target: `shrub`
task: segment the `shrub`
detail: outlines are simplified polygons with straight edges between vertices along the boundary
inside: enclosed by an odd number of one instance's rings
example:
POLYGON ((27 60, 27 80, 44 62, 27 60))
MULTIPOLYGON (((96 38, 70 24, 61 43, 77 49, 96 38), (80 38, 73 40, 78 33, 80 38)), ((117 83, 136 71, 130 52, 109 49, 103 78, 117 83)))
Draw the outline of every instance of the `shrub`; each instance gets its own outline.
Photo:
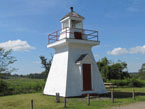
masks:
POLYGON ((118 86, 127 86, 129 83, 129 81, 127 80, 111 80, 112 83, 118 86))
POLYGON ((8 93, 8 85, 5 81, 1 80, 0 81, 0 95, 6 95, 4 94, 8 93))
POLYGON ((19 78, 15 79, 10 79, 4 80, 0 80, 0 96, 8 95, 17 94, 24 93, 28 93, 39 92, 43 90, 44 89, 42 89, 45 84, 44 80, 42 79, 32 79, 24 78, 26 79, 22 78, 17 79, 19 78))
POLYGON ((118 80, 111 80, 112 83, 118 86, 122 86, 135 87, 141 87, 145 86, 145 81, 136 79, 132 79, 128 78, 130 79, 118 80))

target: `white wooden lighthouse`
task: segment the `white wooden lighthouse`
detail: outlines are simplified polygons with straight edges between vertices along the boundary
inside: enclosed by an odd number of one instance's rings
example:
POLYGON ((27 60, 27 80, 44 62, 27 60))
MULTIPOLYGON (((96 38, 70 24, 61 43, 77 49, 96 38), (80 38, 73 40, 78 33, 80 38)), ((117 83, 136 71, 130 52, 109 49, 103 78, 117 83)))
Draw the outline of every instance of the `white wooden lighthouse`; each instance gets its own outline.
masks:
POLYGON ((84 17, 80 16, 80 15, 73 11, 73 7, 71 7, 71 12, 69 13, 61 19, 62 29, 53 33, 48 35, 49 36, 48 38, 49 42, 47 46, 49 48, 54 48, 55 50, 55 54, 53 58, 52 63, 48 77, 45 86, 43 93, 47 95, 56 95, 56 93, 58 93, 63 97, 69 97, 80 96, 83 94, 91 93, 96 94, 107 93, 101 76, 99 71, 95 60, 91 50, 92 47, 100 44, 100 41, 98 41, 98 31, 88 30, 83 29, 83 23, 84 17))

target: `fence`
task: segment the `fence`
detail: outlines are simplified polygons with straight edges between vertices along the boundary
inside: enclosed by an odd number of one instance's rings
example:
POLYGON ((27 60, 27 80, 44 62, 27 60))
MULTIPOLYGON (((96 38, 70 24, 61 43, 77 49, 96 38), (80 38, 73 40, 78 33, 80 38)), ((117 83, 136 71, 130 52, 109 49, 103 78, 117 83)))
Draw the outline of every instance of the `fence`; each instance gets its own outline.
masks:
MULTIPOLYGON (((91 97, 90 99, 91 94, 88 93, 87 96, 87 98, 85 98, 87 102, 88 106, 91 105, 91 97)), ((56 94, 56 103, 61 103, 60 100, 60 96, 59 95, 61 94, 57 93, 56 94)), ((112 89, 110 98, 112 99, 112 103, 116 102, 114 100, 114 92, 112 89)), ((64 104, 64 108, 68 107, 67 106, 67 99, 70 99, 65 97, 64 98, 64 102, 63 100, 64 104)), ((30 104, 30 109, 33 109, 34 103, 33 105, 34 102, 32 98, 30 104)), ((135 99, 135 91, 133 88, 132 93, 132 97, 134 101, 135 99)), ((100 96, 96 96, 97 98, 100 96)))
MULTIPOLYGON (((74 34, 74 32, 70 32, 70 29, 72 28, 64 28, 66 29, 57 30, 57 31, 50 34, 48 34, 48 44, 55 42, 59 40, 60 35, 65 34, 67 37, 67 33, 74 34)), ((81 31, 81 33, 84 33, 81 35, 86 36, 87 36, 87 37, 86 41, 87 40, 99 41, 98 36, 98 31, 85 29, 73 28, 75 31, 75 29, 81 31)))

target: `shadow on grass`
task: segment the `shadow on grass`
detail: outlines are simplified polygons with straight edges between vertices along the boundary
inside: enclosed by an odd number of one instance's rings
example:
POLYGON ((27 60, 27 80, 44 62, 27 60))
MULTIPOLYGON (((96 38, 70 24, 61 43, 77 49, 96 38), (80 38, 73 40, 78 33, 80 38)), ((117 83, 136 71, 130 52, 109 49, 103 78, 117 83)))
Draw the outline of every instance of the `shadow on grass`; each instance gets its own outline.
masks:
MULTIPOLYGON (((114 98, 128 98, 132 97, 132 92, 116 92, 115 90, 114 94, 114 98)), ((98 98, 102 97, 111 98, 111 92, 106 93, 108 94, 90 94, 90 98, 98 98)), ((135 96, 145 96, 145 93, 139 92, 135 92, 135 96)), ((83 98, 87 97, 87 94, 85 94, 81 96, 71 97, 66 97, 69 98, 83 98)))
MULTIPOLYGON (((114 94, 114 98, 128 98, 132 97, 132 92, 113 92, 114 94)), ((110 97, 111 99, 111 92, 107 93, 109 94, 103 94, 99 96, 101 97, 110 97)), ((137 92, 135 92, 135 96, 145 96, 145 93, 137 92)))
MULTIPOLYGON (((114 94, 114 98, 128 98, 132 97, 132 92, 118 92, 117 91, 113 92, 114 94)), ((91 98, 97 98, 104 97, 111 98, 111 92, 106 93, 108 94, 90 94, 91 98)), ((145 96, 145 93, 141 92, 135 92, 135 96, 145 96)), ((78 97, 72 97, 75 98, 82 98, 87 97, 87 94, 82 95, 84 96, 78 97)))

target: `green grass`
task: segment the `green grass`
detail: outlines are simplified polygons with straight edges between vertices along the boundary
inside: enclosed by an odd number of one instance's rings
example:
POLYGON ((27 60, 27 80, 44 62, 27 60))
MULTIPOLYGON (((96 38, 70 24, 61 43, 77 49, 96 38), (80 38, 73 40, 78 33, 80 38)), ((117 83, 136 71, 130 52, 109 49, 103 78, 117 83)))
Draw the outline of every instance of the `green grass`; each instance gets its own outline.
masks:
MULTIPOLYGON (((34 93, 30 94, 23 94, 7 96, 0 97, 0 109, 30 109, 30 102, 32 98, 34 101, 34 109, 63 109, 64 104, 63 103, 63 98, 60 98, 61 103, 56 103, 55 98, 54 96, 48 96, 44 95, 41 93, 34 93)), ((137 96, 135 101, 131 97, 125 98, 115 98, 115 103, 112 103, 112 100, 109 98, 91 98, 90 102, 90 106, 87 105, 87 99, 86 97, 82 98, 67 98, 67 108, 70 109, 105 109, 109 109, 113 106, 127 105, 128 104, 141 101, 145 101, 145 96, 137 96)), ((132 88, 116 88, 115 91, 126 92, 132 92, 132 88)), ((145 88, 135 88, 136 92, 145 92, 145 88)))
POLYGON ((42 92, 42 91, 44 87, 45 83, 44 79, 36 79, 22 78, 16 78, 14 79, 3 79, 3 81, 4 81, 8 84, 8 88, 10 89, 7 94, 7 95, 11 94, 9 95, 13 94, 28 93, 38 92, 42 92))
MULTIPOLYGON (((45 83, 46 82, 42 79, 37 79, 19 78, 15 78, 17 79, 12 79, 2 80, 8 83, 8 87, 13 89, 11 93, 14 94, 18 94, 20 95, 2 96, 0 98, 0 109, 30 109, 30 102, 32 98, 34 101, 34 109, 63 109, 64 104, 63 103, 63 98, 60 99, 61 102, 56 104, 55 97, 51 96, 46 96, 42 94, 42 91, 44 87, 45 83), (30 94, 25 94, 28 93, 30 94)), ((115 98, 115 103, 113 104, 111 99, 109 98, 95 98, 91 99, 90 103, 91 103, 89 107, 87 104, 87 98, 67 98, 67 108, 74 109, 74 108, 79 109, 109 109, 113 106, 117 106, 129 104, 134 102, 145 101, 145 87, 141 88, 125 88, 118 87, 120 88, 115 88, 114 90, 116 93, 121 92, 127 92, 125 96, 124 95, 118 96, 115 98), (130 95, 133 89, 134 89, 136 93, 138 93, 137 97, 136 95, 136 100, 133 100, 130 95)), ((108 89, 108 92, 112 90, 110 89, 108 89)))
MULTIPOLYGON (((134 88, 136 87, 132 88, 128 88, 126 87, 122 88, 118 87, 120 88, 114 88, 114 91, 121 92, 133 92, 131 91, 135 90, 135 92, 140 92, 145 93, 145 87, 141 88, 134 88)), ((108 91, 111 91, 113 89, 108 89, 108 91)))

